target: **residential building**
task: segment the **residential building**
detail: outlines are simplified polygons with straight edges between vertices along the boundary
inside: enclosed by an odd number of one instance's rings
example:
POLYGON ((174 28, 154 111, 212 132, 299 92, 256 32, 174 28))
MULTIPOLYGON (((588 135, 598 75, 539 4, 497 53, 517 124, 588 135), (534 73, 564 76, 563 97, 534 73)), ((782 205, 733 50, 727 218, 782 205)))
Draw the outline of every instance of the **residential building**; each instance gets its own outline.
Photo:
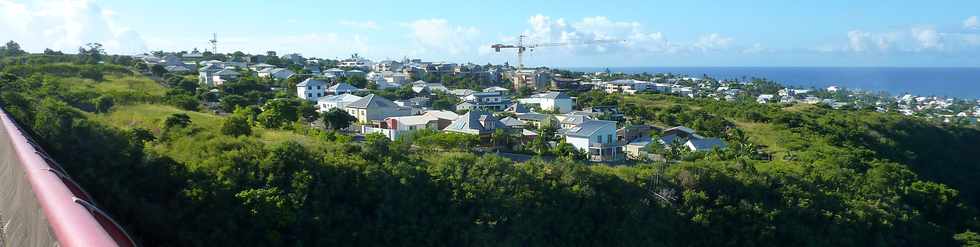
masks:
POLYGON ((757 97, 757 103, 761 104, 765 104, 771 102, 775 97, 775 95, 769 94, 762 94, 757 97))
POLYGON ((347 104, 346 108, 347 112, 356 118, 361 125, 380 125, 383 120, 390 117, 409 116, 415 111, 411 108, 399 106, 393 102, 383 97, 370 94, 354 102, 347 104))
POLYGON ((215 74, 224 69, 218 64, 208 64, 199 69, 199 84, 203 85, 207 87, 211 87, 215 86, 213 79, 215 74))
POLYGON ((562 131, 565 141, 581 151, 587 152, 590 161, 599 162, 619 161, 623 159, 622 148, 624 144, 616 139, 616 121, 592 120, 588 120, 575 127, 562 131))
POLYGON ((332 109, 337 108, 344 110, 347 105, 363 98, 352 94, 341 94, 339 95, 332 95, 321 97, 317 100, 317 111, 322 112, 326 112, 332 109))
POLYGON ((363 90, 352 85, 345 83, 338 83, 332 86, 331 86, 325 90, 326 93, 335 95, 346 94, 354 93, 358 92, 363 91, 363 90))
POLYGON ((266 69, 273 69, 277 66, 264 63, 259 63, 257 64, 256 64, 249 66, 249 70, 250 69, 254 71, 262 71, 266 69))
POLYGON ((280 80, 284 80, 289 78, 297 74, 288 69, 280 68, 276 68, 265 68, 257 72, 257 76, 263 78, 270 78, 280 80))
POLYGON ((474 110, 466 113, 458 118, 443 130, 449 132, 479 135, 482 143, 489 143, 490 137, 491 134, 498 129, 507 129, 507 126, 491 114, 491 113, 478 110, 474 110))
POLYGON ((668 146, 668 148, 674 148, 678 145, 685 147, 692 151, 708 151, 715 148, 722 149, 726 148, 726 143, 722 139, 704 137, 699 135, 692 129, 682 126, 678 126, 663 131, 661 137, 657 140, 663 145, 668 146))
POLYGON ((297 95, 299 98, 308 100, 313 102, 317 102, 319 98, 326 95, 327 82, 311 78, 307 78, 307 79, 301 82, 296 85, 297 89, 297 95))
POLYGON ((478 109, 492 112, 501 111, 507 108, 510 102, 509 100, 504 98, 502 94, 498 92, 488 93, 481 92, 470 94, 462 98, 464 102, 457 106, 457 111, 478 109))
POLYGON ((542 110, 549 111, 556 111, 563 114, 572 111, 573 103, 571 97, 562 92, 550 92, 546 93, 542 93, 533 95, 531 97, 517 100, 523 104, 538 105, 542 110))
POLYGON ((446 93, 450 90, 440 83, 430 83, 420 80, 413 83, 412 89, 415 93, 424 94, 431 94, 437 92, 442 92, 446 93))
POLYGON ((509 94, 509 89, 497 86, 492 86, 494 87, 489 87, 484 89, 483 92, 499 92, 503 95, 505 95, 509 94))
POLYGON ((237 80, 240 76, 240 73, 235 70, 231 68, 225 68, 215 73, 212 77, 212 81, 214 86, 219 86, 225 83, 225 82, 237 80))

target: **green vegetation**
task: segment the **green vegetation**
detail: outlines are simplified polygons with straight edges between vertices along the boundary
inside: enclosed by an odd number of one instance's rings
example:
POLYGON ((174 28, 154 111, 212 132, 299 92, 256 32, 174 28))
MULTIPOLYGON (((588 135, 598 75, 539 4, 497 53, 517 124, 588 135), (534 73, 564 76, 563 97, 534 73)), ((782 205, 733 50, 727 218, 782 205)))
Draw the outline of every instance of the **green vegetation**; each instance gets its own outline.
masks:
MULTIPOLYGON (((333 131, 310 128, 308 123, 317 118, 304 103, 286 98, 273 100, 269 91, 242 90, 249 82, 221 88, 230 116, 186 110, 169 105, 169 89, 128 72, 127 65, 66 63, 53 54, 43 60, 0 58, 17 64, 0 65, 0 104, 118 220, 145 246, 332 246, 341 245, 424 246, 975 246, 979 239, 976 207, 980 204, 980 186, 975 178, 980 167, 971 154, 980 144, 980 130, 953 126, 941 127, 907 117, 857 110, 833 110, 816 107, 783 109, 775 106, 690 99, 658 95, 617 96, 591 95, 595 102, 620 104, 629 122, 686 126, 727 139, 732 148, 688 157, 677 163, 655 163, 630 166, 589 165, 568 158, 518 163, 496 156, 470 153, 478 142, 475 136, 421 131, 393 140, 370 134, 361 142, 352 142, 350 137, 333 131), (105 75, 102 80, 83 79, 81 74, 62 71, 92 69, 105 75), (247 100, 229 99, 233 94, 247 100)), ((576 158, 564 145, 548 151, 576 158)))

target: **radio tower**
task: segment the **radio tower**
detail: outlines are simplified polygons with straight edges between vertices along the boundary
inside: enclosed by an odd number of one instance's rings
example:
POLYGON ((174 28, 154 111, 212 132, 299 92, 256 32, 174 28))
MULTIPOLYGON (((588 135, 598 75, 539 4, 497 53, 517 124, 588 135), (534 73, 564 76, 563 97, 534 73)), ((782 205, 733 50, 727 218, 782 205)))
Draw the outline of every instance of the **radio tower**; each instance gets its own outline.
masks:
POLYGON ((210 45, 211 43, 212 53, 218 53, 217 50, 217 45, 218 41, 217 40, 216 33, 213 33, 213 38, 209 41, 210 45))

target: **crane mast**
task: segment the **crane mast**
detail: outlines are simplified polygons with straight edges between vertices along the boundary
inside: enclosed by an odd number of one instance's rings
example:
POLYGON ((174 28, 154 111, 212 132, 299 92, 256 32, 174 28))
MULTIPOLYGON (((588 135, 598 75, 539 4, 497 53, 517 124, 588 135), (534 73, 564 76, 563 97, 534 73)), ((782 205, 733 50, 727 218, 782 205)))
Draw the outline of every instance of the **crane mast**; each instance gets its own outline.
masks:
POLYGON ((515 73, 515 85, 523 85, 523 77, 517 75, 524 69, 524 65, 523 61, 524 57, 524 53, 530 49, 533 51, 534 48, 540 47, 565 46, 579 44, 595 44, 608 43, 623 42, 623 40, 593 40, 571 43, 573 42, 545 43, 535 43, 529 44, 527 40, 527 36, 523 34, 518 36, 516 44, 495 44, 490 47, 497 52, 501 52, 501 49, 517 49, 517 73, 515 73))

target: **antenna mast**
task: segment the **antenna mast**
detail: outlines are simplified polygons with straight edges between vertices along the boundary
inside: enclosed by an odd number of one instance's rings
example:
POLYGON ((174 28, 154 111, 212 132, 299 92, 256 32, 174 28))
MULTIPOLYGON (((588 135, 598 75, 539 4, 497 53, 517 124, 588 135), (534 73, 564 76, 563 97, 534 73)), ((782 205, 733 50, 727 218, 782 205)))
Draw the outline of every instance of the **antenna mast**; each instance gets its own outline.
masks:
POLYGON ((217 45, 218 41, 217 40, 216 33, 213 33, 213 38, 209 41, 210 45, 211 43, 212 53, 218 53, 217 50, 217 45))

